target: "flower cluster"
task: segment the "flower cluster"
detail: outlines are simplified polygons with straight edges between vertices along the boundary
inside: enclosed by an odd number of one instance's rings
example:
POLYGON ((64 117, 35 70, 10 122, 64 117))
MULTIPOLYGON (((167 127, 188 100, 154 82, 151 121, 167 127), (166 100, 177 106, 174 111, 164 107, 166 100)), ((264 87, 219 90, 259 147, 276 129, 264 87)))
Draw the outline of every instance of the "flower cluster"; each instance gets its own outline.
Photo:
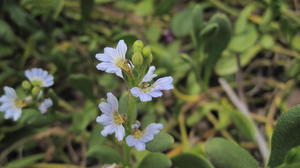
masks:
POLYGON ((18 91, 23 94, 17 94, 16 90, 10 87, 6 86, 4 88, 4 94, 0 98, 0 112, 4 112, 4 119, 12 119, 15 121, 20 118, 22 113, 22 109, 31 105, 37 105, 39 110, 42 114, 46 112, 53 104, 52 100, 49 98, 44 98, 44 88, 50 87, 54 84, 54 80, 52 75, 51 75, 46 71, 40 68, 34 68, 25 71, 25 76, 28 80, 23 81, 22 86, 18 91))
MULTIPOLYGON (((150 101, 154 98, 160 97, 163 95, 163 91, 173 89, 173 78, 170 76, 160 78, 153 80, 158 76, 155 72, 155 66, 150 66, 153 58, 150 47, 145 47, 141 41, 136 41, 133 45, 133 53, 130 61, 126 58, 127 46, 123 40, 120 40, 115 48, 108 47, 104 48, 104 53, 100 53, 96 54, 96 58, 101 62, 95 67, 99 70, 115 74, 124 80, 128 86, 130 94, 142 102, 150 101)), ((158 123, 151 123, 143 130, 140 129, 140 125, 138 121, 134 123, 127 120, 128 114, 123 114, 119 113, 119 106, 117 98, 111 93, 107 93, 107 101, 99 103, 99 108, 103 114, 97 117, 96 121, 104 126, 104 129, 100 132, 104 137, 113 133, 118 141, 122 141, 126 136, 125 140, 128 146, 133 147, 139 151, 146 149, 146 143, 154 139, 154 135, 158 134, 163 129, 163 125, 158 123)))

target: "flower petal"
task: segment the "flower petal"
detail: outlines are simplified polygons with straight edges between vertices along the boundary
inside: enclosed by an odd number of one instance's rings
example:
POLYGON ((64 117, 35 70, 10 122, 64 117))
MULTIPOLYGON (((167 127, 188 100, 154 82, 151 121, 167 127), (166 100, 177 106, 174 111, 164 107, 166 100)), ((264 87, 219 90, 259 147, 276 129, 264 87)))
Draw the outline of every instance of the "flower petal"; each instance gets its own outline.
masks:
POLYGON ((118 101, 116 97, 110 92, 108 93, 107 94, 107 101, 110 105, 111 103, 111 105, 114 110, 114 111, 118 111, 118 101))
POLYGON ((115 130, 115 125, 112 124, 110 125, 105 126, 103 130, 101 132, 102 135, 105 136, 110 135, 108 134, 113 134, 115 130))
POLYGON ((115 137, 116 137, 118 141, 122 141, 125 135, 125 130, 123 126, 121 125, 117 125, 115 128, 115 137))
POLYGON ((117 45, 116 49, 120 57, 123 57, 121 58, 126 59, 126 55, 127 47, 126 42, 125 44, 124 40, 119 40, 118 44, 117 45))
POLYGON ((138 141, 139 142, 135 144, 135 147, 137 151, 141 151, 145 150, 145 143, 138 141))
POLYGON ((131 147, 135 145, 136 144, 138 140, 136 139, 131 135, 130 135, 126 137, 126 141, 127 145, 131 147))
POLYGON ((101 102, 98 106, 102 113, 109 114, 111 114, 115 111, 114 110, 111 104, 106 102, 101 102))
POLYGON ((152 85, 156 86, 154 87, 160 90, 169 90, 174 88, 173 83, 172 85, 173 80, 174 79, 170 76, 166 77, 160 78, 152 85))
POLYGON ((153 90, 147 93, 153 97, 160 97, 164 94, 159 90, 153 90))
POLYGON ((154 135, 160 132, 161 129, 163 129, 163 125, 162 124, 152 123, 148 125, 145 130, 145 134, 150 134, 154 135))
POLYGON ((155 66, 150 66, 147 73, 146 74, 142 80, 142 82, 149 82, 158 75, 154 74, 155 68, 156 70, 155 66))
POLYGON ((144 102, 149 101, 153 100, 152 99, 152 97, 146 93, 145 93, 139 90, 141 89, 137 87, 135 87, 131 89, 130 90, 133 96, 138 97, 139 97, 140 101, 144 102))
POLYGON ((101 115, 96 118, 96 122, 104 125, 109 125, 113 124, 113 120, 112 116, 106 115, 107 114, 103 114, 101 115))
POLYGON ((95 58, 101 61, 108 62, 112 62, 113 60, 111 56, 107 54, 102 53, 98 53, 98 55, 97 53, 95 57, 97 57, 95 58))

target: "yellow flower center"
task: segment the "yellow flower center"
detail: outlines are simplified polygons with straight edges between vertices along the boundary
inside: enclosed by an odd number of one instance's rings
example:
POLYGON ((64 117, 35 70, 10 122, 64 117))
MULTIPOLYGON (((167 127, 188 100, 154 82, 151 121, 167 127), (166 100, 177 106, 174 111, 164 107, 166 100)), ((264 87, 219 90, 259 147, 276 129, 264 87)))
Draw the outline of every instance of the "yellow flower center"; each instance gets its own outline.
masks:
POLYGON ((126 117, 121 114, 115 113, 113 115, 113 119, 115 123, 115 124, 120 125, 126 122, 127 118, 126 120, 126 117))
POLYGON ((26 106, 27 105, 26 101, 18 99, 17 98, 14 102, 16 107, 18 108, 22 108, 26 106))
POLYGON ((117 60, 116 58, 115 64, 126 72, 129 73, 131 72, 131 67, 129 65, 127 60, 122 58, 118 58, 117 60))
POLYGON ((144 132, 139 130, 140 129, 136 129, 133 131, 133 135, 132 133, 133 137, 136 137, 134 138, 139 139, 144 136, 144 132))

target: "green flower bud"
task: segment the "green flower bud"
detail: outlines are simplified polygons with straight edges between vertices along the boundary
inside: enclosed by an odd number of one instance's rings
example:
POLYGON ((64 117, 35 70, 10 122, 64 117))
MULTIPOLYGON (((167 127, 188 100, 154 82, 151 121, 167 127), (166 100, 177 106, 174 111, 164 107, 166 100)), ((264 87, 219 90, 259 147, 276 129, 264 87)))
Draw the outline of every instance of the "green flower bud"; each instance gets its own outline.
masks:
POLYGON ((31 90, 32 94, 33 95, 35 96, 39 94, 40 90, 40 88, 39 87, 35 87, 31 90))
POLYGON ((139 52, 137 52, 132 55, 132 60, 133 64, 137 66, 141 66, 143 63, 143 57, 141 53, 139 52))
POLYGON ((133 45, 133 48, 134 52, 142 52, 142 50, 144 46, 143 42, 140 40, 136 40, 133 45))
POLYGON ((149 56, 153 53, 151 51, 151 47, 150 46, 146 46, 144 47, 142 52, 144 56, 149 56))
POLYGON ((31 87, 31 85, 29 81, 26 80, 22 82, 22 87, 27 90, 28 89, 32 88, 31 87))

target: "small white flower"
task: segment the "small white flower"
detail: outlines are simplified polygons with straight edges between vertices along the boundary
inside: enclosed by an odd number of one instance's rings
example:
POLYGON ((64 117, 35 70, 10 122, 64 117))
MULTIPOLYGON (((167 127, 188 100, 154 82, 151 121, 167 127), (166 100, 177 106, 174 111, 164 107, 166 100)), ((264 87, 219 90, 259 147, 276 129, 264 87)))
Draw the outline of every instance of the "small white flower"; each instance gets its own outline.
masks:
POLYGON ((131 65, 129 64, 125 57, 127 49, 127 45, 125 44, 124 40, 120 40, 118 43, 116 48, 112 48, 108 47, 104 48, 104 53, 97 53, 95 57, 102 62, 97 65, 96 68, 99 70, 104 71, 108 73, 114 73, 118 76, 122 78, 123 78, 122 71, 122 69, 128 71, 131 65))
POLYGON ((146 146, 146 143, 154 139, 154 135, 159 133, 160 131, 163 127, 163 125, 161 124, 152 123, 146 127, 144 131, 141 131, 137 129, 133 131, 133 134, 126 137, 126 141, 128 145, 128 146, 137 148, 135 149, 139 151, 145 150, 146 146))
POLYGON ((51 75, 46 71, 40 68, 33 68, 25 71, 25 75, 32 84, 34 84, 38 85, 42 87, 49 87, 53 85, 54 83, 53 79, 54 80, 52 75, 51 75))
POLYGON ((158 75, 154 74, 155 67, 151 65, 148 71, 140 83, 138 87, 131 88, 130 90, 133 96, 138 97, 142 102, 151 101, 152 99, 152 97, 159 97, 163 95, 162 90, 169 90, 174 88, 172 82, 173 82, 173 78, 171 76, 160 78, 153 83, 154 84, 149 84, 150 81, 158 75))
POLYGON ((18 98, 18 97, 14 89, 10 87, 5 86, 4 89, 4 95, 1 96, 0 99, 1 104, 0 109, 1 112, 4 112, 4 118, 7 119, 11 118, 12 119, 15 121, 19 119, 21 117, 22 109, 26 104, 26 102, 18 98))
POLYGON ((53 104, 53 103, 51 99, 50 98, 46 98, 48 99, 43 100, 40 104, 38 108, 42 114, 46 113, 49 107, 50 108, 53 104))
POLYGON ((104 129, 100 133, 104 136, 115 133, 115 137, 119 140, 117 141, 122 141, 125 135, 125 129, 122 124, 126 122, 126 118, 121 114, 118 113, 118 101, 116 97, 111 93, 107 93, 107 102, 103 102, 99 104, 99 108, 102 112, 103 114, 97 117, 96 121, 99 123, 104 125, 104 129))

